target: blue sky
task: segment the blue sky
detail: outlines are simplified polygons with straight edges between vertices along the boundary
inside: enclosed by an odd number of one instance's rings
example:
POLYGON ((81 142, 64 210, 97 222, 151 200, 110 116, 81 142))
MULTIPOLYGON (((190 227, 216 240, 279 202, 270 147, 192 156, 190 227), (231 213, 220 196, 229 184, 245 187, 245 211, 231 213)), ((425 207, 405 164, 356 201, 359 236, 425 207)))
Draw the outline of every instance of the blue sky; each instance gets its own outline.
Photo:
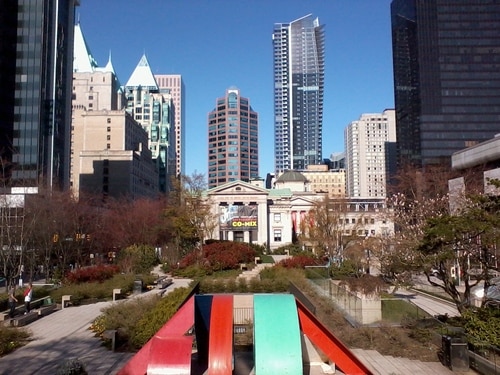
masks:
POLYGON ((207 175, 207 114, 214 108, 217 97, 224 96, 226 89, 232 86, 239 88, 242 96, 249 98, 252 107, 259 115, 259 156, 261 177, 274 170, 273 127, 273 75, 272 34, 274 23, 286 23, 311 13, 325 25, 325 84, 323 138, 323 157, 329 157, 331 153, 344 150, 344 128, 363 113, 380 112, 394 106, 390 20, 390 0, 140 0, 82 0, 77 12, 82 29, 90 49, 100 66, 105 66, 110 52, 117 76, 125 84, 141 57, 145 52, 154 74, 182 74, 186 91, 186 172, 190 176, 194 171, 207 175))

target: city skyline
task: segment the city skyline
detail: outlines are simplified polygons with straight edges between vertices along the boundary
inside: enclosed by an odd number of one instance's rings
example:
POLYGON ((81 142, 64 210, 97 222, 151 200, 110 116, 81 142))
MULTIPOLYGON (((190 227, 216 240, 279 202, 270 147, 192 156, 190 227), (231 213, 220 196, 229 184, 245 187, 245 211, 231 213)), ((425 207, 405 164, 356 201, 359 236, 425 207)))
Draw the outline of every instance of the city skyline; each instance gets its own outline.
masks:
POLYGON ((325 27, 325 91, 323 133, 323 157, 327 158, 332 153, 344 150, 343 132, 345 127, 362 113, 377 112, 393 107, 392 60, 390 26, 390 0, 378 1, 360 0, 355 2, 291 1, 260 1, 246 2, 235 8, 226 0, 178 2, 151 0, 136 6, 136 2, 111 0, 104 2, 85 0, 77 10, 77 18, 80 22, 92 54, 101 65, 111 56, 119 79, 123 85, 132 72, 142 54, 146 54, 154 74, 180 74, 185 84, 186 92, 186 175, 196 171, 207 176, 207 138, 206 125, 208 113, 213 109, 213 100, 228 87, 236 86, 251 100, 253 109, 259 113, 259 169, 261 177, 274 170, 273 69, 272 35, 274 24, 288 22, 313 13, 325 27))

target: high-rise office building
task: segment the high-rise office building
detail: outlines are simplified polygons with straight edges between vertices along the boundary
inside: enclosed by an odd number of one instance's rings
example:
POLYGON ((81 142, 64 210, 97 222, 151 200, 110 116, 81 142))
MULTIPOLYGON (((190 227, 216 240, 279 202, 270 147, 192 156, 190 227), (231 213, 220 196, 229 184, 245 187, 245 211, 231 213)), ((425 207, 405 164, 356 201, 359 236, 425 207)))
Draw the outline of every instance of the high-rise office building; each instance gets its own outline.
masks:
POLYGON ((0 101, 0 151, 2 186, 58 188, 64 190, 69 187, 72 70, 73 50, 73 31, 75 7, 80 4, 78 0, 9 0, 2 3, 0 15, 0 101))
POLYGON ((321 164, 322 160, 322 133, 324 82, 324 26, 319 24, 319 19, 308 15, 288 23, 278 23, 274 24, 273 41, 274 73, 274 96, 275 172, 280 173, 287 170, 305 170, 308 165, 321 164))
POLYGON ((127 105, 127 110, 140 125, 147 131, 149 140, 149 147, 156 162, 159 173, 159 192, 168 192, 171 188, 172 178, 176 176, 175 128, 173 110, 173 100, 169 89, 160 89, 153 74, 148 61, 144 54, 140 60, 125 86, 125 90, 127 105))
POLYGON ((395 100, 397 131, 397 146, 400 165, 407 164, 422 166, 444 162, 449 164, 451 153, 493 137, 500 129, 500 72, 498 67, 500 63, 500 1, 466 0, 449 1, 445 0, 394 0, 391 5, 395 100))
POLYGON ((387 179, 389 175, 388 171, 391 165, 391 158, 396 157, 391 153, 392 149, 391 144, 395 144, 396 138, 395 110, 386 110, 382 113, 371 113, 361 115, 360 119, 352 122, 346 127, 344 139, 345 141, 347 184, 347 195, 351 198, 385 198, 387 193, 387 179))
POLYGON ((208 115, 208 187, 212 188, 231 181, 240 180, 248 182, 259 177, 258 140, 258 114, 252 108, 248 99, 240 96, 240 90, 233 88, 228 88, 225 96, 216 99, 216 107, 208 115))
POLYGON ((160 89, 162 91, 166 89, 169 90, 172 97, 173 105, 173 112, 175 128, 175 140, 176 162, 176 174, 177 176, 185 174, 185 165, 186 161, 185 148, 185 89, 183 80, 181 75, 175 74, 163 74, 159 75, 154 75, 160 89))

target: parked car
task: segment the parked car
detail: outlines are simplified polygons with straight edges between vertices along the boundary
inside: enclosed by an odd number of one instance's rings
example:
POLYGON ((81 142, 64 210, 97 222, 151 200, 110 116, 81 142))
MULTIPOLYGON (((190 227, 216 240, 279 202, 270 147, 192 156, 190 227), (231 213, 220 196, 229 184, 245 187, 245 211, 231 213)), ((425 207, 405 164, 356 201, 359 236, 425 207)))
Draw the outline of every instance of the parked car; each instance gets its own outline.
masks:
POLYGON ((482 281, 477 285, 471 288, 471 293, 472 301, 475 306, 480 306, 480 305, 484 297, 485 301, 485 305, 500 307, 500 277, 495 277, 490 280, 490 285, 485 290, 484 286, 484 282, 482 281))
POLYGON ((432 268, 430 271, 430 275, 438 278, 441 278, 441 275, 439 269, 435 268, 432 268))
MULTIPOLYGON (((484 277, 484 269, 476 268, 471 268, 466 271, 466 274, 470 276, 472 278, 470 279, 475 279, 484 277)), ((500 272, 497 271, 493 269, 489 269, 488 271, 488 275, 495 278, 500 276, 500 272)))

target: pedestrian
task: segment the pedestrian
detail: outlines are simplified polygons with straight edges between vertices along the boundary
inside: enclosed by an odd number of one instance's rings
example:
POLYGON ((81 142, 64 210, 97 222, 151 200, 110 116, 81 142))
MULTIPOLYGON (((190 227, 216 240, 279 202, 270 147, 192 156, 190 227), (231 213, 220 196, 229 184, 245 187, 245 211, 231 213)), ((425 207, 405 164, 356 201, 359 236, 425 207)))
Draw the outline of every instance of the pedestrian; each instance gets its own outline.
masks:
POLYGON ((28 288, 25 290, 24 295, 25 310, 25 314, 29 313, 30 311, 30 303, 32 299, 33 291, 33 287, 31 281, 28 285, 28 288))
POLYGON ((14 317, 14 313, 16 306, 16 304, 18 301, 15 296, 15 286, 13 285, 12 284, 9 290, 8 300, 9 310, 9 317, 12 318, 14 317))

